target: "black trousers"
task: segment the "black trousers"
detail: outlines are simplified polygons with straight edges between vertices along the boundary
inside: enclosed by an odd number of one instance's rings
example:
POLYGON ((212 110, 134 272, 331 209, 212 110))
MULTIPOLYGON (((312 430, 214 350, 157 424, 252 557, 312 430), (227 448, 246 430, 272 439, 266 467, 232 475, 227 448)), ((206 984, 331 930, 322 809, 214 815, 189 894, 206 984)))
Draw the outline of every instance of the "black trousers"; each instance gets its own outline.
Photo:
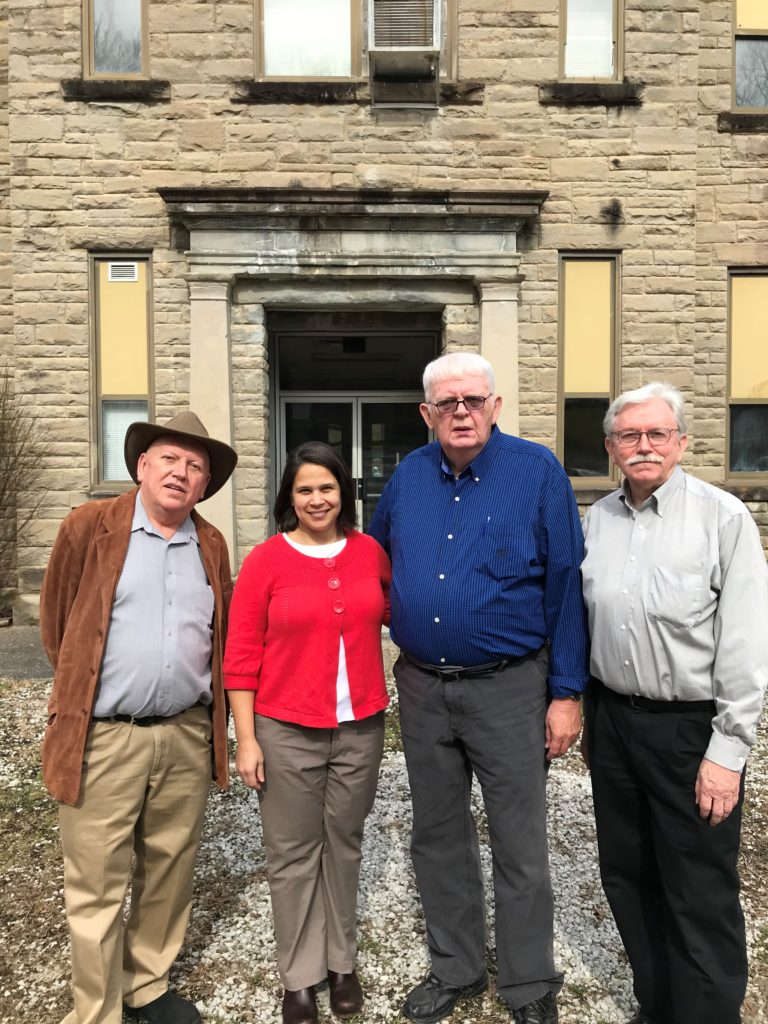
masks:
POLYGON ((699 816, 694 791, 697 772, 711 736, 711 713, 705 711, 659 712, 636 710, 606 687, 593 682, 587 704, 588 740, 602 882, 633 971, 635 998, 654 1024, 738 1024, 747 981, 747 965, 744 920, 740 905, 737 866, 743 796, 743 781, 738 805, 724 822, 714 828, 699 816))
POLYGON ((493 867, 498 995, 513 1009, 561 988, 563 977, 555 968, 553 956, 553 900, 547 850, 545 734, 547 654, 542 652, 482 677, 444 681, 401 656, 395 666, 403 741, 413 804, 412 858, 425 915, 432 968, 439 979, 464 986, 480 978, 486 967, 485 900, 477 834, 471 808, 472 776, 479 781, 487 816, 493 867))

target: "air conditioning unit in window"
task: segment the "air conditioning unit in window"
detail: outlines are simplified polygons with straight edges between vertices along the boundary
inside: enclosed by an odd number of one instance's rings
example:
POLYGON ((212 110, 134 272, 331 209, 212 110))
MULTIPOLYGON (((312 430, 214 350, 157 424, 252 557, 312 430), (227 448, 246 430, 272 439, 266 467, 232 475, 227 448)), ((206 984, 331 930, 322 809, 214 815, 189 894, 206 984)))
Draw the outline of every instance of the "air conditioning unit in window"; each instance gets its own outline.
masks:
POLYGON ((421 107, 433 108, 439 106, 440 92, 439 70, 441 43, 441 12, 442 0, 368 0, 369 74, 372 107, 421 107))

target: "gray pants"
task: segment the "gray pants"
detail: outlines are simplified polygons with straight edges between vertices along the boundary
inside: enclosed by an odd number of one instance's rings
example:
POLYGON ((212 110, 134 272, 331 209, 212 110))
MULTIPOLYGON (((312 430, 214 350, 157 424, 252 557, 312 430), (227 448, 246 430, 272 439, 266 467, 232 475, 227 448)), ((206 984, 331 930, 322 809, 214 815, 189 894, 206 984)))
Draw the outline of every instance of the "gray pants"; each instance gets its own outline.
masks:
POLYGON ((497 992, 514 1009, 562 987, 562 975, 555 970, 553 955, 553 903, 547 851, 545 785, 546 651, 542 651, 488 675, 447 682, 401 656, 395 665, 402 733, 412 796, 414 820, 411 852, 426 919, 428 941, 434 974, 446 982, 463 986, 479 978, 485 970, 484 894, 476 830, 469 803, 473 774, 480 783, 488 821, 492 854, 496 920, 497 992))
POLYGON ((325 979, 329 970, 345 974, 354 970, 356 954, 356 910, 364 821, 373 806, 384 739, 384 712, 362 720, 342 723, 337 729, 309 728, 256 715, 256 736, 264 751, 266 782, 259 795, 276 940, 279 972, 285 988, 292 991, 311 986, 325 979))

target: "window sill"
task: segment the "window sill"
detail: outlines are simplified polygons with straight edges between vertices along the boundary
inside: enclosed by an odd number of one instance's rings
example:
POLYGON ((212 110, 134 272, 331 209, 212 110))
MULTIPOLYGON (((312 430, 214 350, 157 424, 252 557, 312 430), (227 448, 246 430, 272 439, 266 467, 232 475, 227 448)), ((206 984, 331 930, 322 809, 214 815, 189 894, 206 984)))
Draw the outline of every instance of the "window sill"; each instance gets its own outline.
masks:
POLYGON ((768 498, 768 481, 757 481, 753 479, 749 481, 739 480, 732 476, 726 477, 725 481, 721 486, 726 490, 744 502, 765 502, 768 498))
POLYGON ((581 478, 577 477, 569 477, 570 482, 578 505, 583 506, 587 506, 592 504, 608 494, 612 493, 619 486, 618 483, 607 478, 603 481, 581 482, 581 478))
MULTIPOLYGON (((319 105, 328 104, 369 106, 371 102, 369 83, 360 81, 266 81, 241 80, 234 82, 230 99, 234 102, 248 104, 308 104, 319 105)), ((441 82, 440 91, 440 104, 453 105, 481 105, 484 99, 484 83, 478 81, 441 82)))
POLYGON ((768 113, 723 112, 718 115, 717 122, 718 133, 745 134, 751 133, 756 134, 768 133, 768 113))
POLYGON ((642 97, 645 86, 641 81, 628 79, 620 82, 585 82, 563 81, 540 83, 539 88, 539 102, 543 105, 568 106, 638 106, 642 104, 642 97))
POLYGON ((95 102, 128 102, 151 103, 168 102, 171 98, 171 86, 169 81, 161 80, 127 79, 79 79, 64 79, 60 83, 63 98, 68 101, 95 102))

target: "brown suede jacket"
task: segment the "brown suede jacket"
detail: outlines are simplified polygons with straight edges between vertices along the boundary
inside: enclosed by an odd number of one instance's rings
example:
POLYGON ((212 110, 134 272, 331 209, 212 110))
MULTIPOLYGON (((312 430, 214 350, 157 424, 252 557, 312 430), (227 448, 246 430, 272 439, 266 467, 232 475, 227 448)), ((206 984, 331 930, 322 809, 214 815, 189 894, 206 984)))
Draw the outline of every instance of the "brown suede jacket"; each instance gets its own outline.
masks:
MULTIPOLYGON (((55 673, 42 751, 43 777, 51 797, 68 805, 78 801, 84 753, 116 587, 126 558, 138 487, 113 499, 90 501, 71 512, 61 524, 46 571, 41 594, 40 615, 42 642, 55 673)), ((193 510, 203 564, 215 598, 212 659, 213 775, 221 789, 229 784, 227 741, 227 708, 222 682, 222 664, 227 616, 232 589, 227 545, 221 533, 193 510)))

